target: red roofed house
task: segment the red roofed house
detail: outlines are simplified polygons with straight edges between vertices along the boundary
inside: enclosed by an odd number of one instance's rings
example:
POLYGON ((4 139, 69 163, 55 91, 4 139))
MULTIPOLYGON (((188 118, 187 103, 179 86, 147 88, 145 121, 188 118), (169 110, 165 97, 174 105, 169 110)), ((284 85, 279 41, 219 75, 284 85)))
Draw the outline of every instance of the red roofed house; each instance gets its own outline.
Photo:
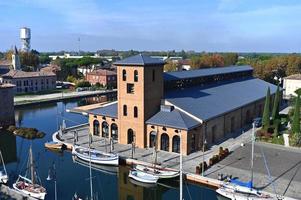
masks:
POLYGON ((86 78, 86 80, 90 82, 93 86, 94 85, 97 83, 99 83, 104 86, 116 88, 117 82, 117 76, 116 72, 108 70, 98 69, 99 70, 95 70, 89 73, 87 73, 86 78))

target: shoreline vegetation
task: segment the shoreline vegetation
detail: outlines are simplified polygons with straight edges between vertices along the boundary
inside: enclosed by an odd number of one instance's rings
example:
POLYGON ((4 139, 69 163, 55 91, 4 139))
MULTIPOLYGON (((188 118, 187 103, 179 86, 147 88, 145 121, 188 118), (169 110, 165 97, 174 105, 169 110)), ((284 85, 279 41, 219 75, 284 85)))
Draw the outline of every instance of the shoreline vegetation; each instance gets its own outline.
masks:
POLYGON ((36 139, 40 139, 44 137, 45 135, 45 133, 35 128, 19 127, 13 126, 9 126, 6 130, 12 133, 17 136, 19 136, 23 138, 31 140, 36 139))

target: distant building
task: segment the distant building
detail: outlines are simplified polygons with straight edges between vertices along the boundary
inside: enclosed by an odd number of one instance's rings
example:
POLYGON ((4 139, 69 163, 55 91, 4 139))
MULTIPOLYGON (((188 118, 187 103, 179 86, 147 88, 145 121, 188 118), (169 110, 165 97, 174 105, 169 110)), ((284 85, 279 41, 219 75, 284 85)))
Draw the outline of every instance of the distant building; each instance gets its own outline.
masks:
POLYGON ((301 88, 301 74, 295 74, 284 78, 283 81, 284 94, 283 95, 286 99, 290 98, 297 95, 296 94, 295 91, 300 88, 301 88))
POLYGON ((31 72, 27 72, 20 70, 20 61, 18 52, 16 48, 15 47, 12 57, 12 61, 13 69, 10 70, 6 73, 1 75, 0 79, 0 83, 14 84, 17 87, 14 87, 14 92, 17 93, 38 92, 46 90, 51 90, 56 88, 56 74, 51 71, 43 71, 31 72))
POLYGON ((116 72, 108 70, 98 69, 100 70, 95 70, 89 73, 87 73, 86 78, 86 80, 90 82, 93 85, 97 84, 95 83, 100 83, 101 85, 115 88, 117 84, 117 76, 116 72))
POLYGON ((14 112, 14 89, 13 91, 14 85, 10 84, 0 84, 0 127, 4 127, 7 126, 12 125, 15 123, 14 112))
POLYGON ((218 142, 232 132, 239 131, 244 127, 251 124, 254 117, 262 116, 266 92, 269 87, 273 96, 277 87, 264 81, 253 77, 253 68, 249 66, 235 66, 163 73, 163 68, 165 61, 140 54, 114 63, 117 67, 118 101, 88 111, 89 115, 90 133, 96 136, 113 139, 122 144, 133 144, 141 148, 151 148, 158 143, 158 150, 179 153, 181 148, 182 152, 186 155, 201 150, 205 142, 209 146, 218 142), (181 147, 179 134, 182 134, 182 145, 181 147))

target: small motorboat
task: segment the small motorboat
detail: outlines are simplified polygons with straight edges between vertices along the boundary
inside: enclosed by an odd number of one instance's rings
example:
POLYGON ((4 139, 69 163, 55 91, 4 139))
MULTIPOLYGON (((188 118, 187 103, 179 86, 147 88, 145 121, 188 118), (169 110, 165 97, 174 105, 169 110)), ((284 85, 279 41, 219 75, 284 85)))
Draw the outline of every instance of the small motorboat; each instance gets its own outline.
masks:
POLYGON ((73 200, 83 200, 76 194, 78 193, 75 193, 72 199, 73 200))
POLYGON ((133 169, 132 168, 129 172, 129 177, 135 180, 143 183, 152 184, 156 184, 159 178, 158 176, 153 175, 146 173, 145 172, 133 169))
POLYGON ((45 143, 45 147, 52 150, 64 150, 66 149, 66 145, 65 144, 53 141, 49 142, 47 142, 45 143))
POLYGON ((78 146, 74 146, 72 149, 72 154, 85 161, 97 164, 107 165, 111 165, 118 166, 119 162, 119 157, 117 154, 107 153, 93 149, 91 151, 91 149, 78 146))
POLYGON ((136 165, 135 169, 141 171, 142 171, 148 174, 154 175, 160 178, 161 179, 165 179, 174 178, 179 176, 179 171, 170 169, 163 168, 159 168, 155 166, 154 167, 150 167, 143 165, 136 165))

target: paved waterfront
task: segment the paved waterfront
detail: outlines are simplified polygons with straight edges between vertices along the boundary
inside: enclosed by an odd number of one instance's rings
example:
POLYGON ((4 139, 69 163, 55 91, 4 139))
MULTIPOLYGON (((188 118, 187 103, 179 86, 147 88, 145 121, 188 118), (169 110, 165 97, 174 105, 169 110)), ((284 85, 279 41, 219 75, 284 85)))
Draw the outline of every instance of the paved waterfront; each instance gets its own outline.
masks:
MULTIPOLYGON (((301 149, 287 148, 270 144, 260 143, 256 143, 255 147, 254 162, 254 183, 255 187, 269 192, 294 198, 301 199, 301 149), (267 166, 272 177, 269 177, 266 166, 267 166), (273 184, 270 184, 271 180, 273 184)), ((239 178, 244 181, 249 181, 251 175, 250 171, 251 143, 235 150, 232 154, 225 159, 214 166, 206 172, 206 175, 212 178, 217 178, 219 173, 228 174, 239 178)))
POLYGON ((58 100, 77 98, 91 96, 104 94, 118 91, 115 89, 113 90, 109 90, 89 91, 73 92, 61 93, 57 93, 41 95, 27 95, 15 96, 14 99, 14 104, 17 105, 22 105, 35 103, 39 102, 56 101, 60 101, 58 100))
MULTIPOLYGON (((167 152, 163 151, 159 151, 157 155, 157 162, 165 167, 179 168, 179 155, 176 153, 167 152)), ((230 135, 226 141, 222 141, 219 145, 225 148, 229 148, 230 151, 240 147, 240 144, 245 141, 250 141, 250 131, 237 135, 230 135)), ((183 171, 190 173, 195 173, 195 167, 203 161, 203 152, 199 151, 200 152, 193 153, 188 156, 183 156, 183 171)), ((153 156, 153 149, 145 149, 135 148, 135 152, 133 158, 145 162, 152 163, 154 159, 153 156)), ((121 156, 125 157, 130 158, 132 157, 132 145, 127 145, 117 144, 115 140, 114 144, 114 148, 113 152, 117 153, 121 156)), ((104 140, 99 137, 93 136, 92 148, 98 149, 102 151, 110 151, 109 140, 104 140)), ((84 126, 84 127, 77 129, 78 135, 78 140, 77 144, 83 146, 88 146, 88 126, 84 126)), ((208 151, 206 151, 204 156, 204 160, 208 161, 213 155, 218 153, 220 147, 216 145, 211 147, 208 151)), ((63 135, 65 142, 73 144, 74 140, 74 129, 72 129, 63 135)))

